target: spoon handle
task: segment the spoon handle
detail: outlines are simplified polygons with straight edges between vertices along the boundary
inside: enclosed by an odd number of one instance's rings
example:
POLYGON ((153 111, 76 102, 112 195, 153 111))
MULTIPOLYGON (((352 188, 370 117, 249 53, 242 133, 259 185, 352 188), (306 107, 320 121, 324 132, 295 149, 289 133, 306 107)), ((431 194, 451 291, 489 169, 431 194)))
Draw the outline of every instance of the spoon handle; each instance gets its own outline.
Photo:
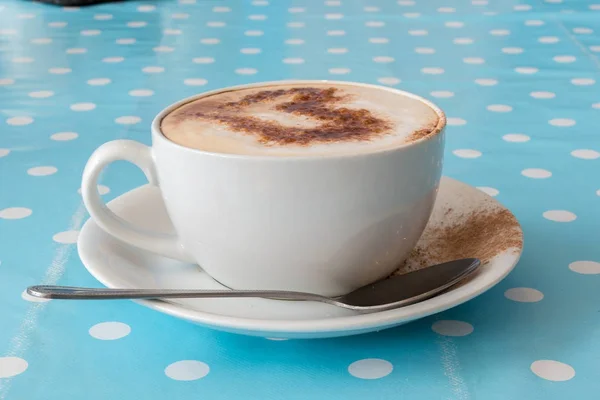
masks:
POLYGON ((63 286, 41 285, 28 287, 27 293, 35 297, 49 299, 84 300, 129 299, 198 298, 242 298, 246 297, 255 298, 264 298, 286 300, 323 301, 327 302, 331 299, 316 294, 287 291, 231 290, 190 290, 168 289, 125 289, 91 288, 63 286))

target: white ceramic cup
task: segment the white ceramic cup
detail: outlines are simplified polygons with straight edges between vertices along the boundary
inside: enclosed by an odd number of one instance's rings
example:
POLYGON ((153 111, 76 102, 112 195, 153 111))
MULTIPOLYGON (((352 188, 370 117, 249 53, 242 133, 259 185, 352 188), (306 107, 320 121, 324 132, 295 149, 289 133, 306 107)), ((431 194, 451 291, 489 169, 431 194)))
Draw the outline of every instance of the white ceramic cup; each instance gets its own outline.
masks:
POLYGON ((105 231, 123 242, 144 250, 198 265, 219 282, 233 289, 271 289, 305 291, 329 295, 340 295, 391 274, 408 255, 418 240, 429 218, 437 193, 442 167, 445 120, 444 113, 432 103, 415 95, 390 88, 356 83, 352 85, 372 88, 418 99, 433 109, 440 116, 436 133, 419 140, 376 152, 325 156, 264 156, 212 153, 181 146, 164 137, 160 129, 160 121, 174 109, 197 98, 231 90, 286 84, 313 84, 325 81, 279 81, 231 87, 204 93, 173 104, 158 114, 152 124, 152 147, 128 139, 105 143, 94 152, 85 168, 82 184, 83 200, 94 221, 105 231), (116 160, 129 161, 142 169, 151 184, 159 186, 168 212, 176 232, 175 236, 153 233, 131 225, 111 212, 102 201, 97 191, 98 177, 105 166, 116 160))

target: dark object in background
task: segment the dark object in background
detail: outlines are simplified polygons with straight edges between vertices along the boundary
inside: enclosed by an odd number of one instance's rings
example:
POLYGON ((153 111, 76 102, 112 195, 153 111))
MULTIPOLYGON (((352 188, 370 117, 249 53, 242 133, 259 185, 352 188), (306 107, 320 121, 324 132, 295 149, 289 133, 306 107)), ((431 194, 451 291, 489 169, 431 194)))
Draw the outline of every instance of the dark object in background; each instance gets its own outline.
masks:
POLYGON ((72 7, 85 6, 111 2, 120 2, 124 0, 34 0, 37 2, 62 6, 72 7))

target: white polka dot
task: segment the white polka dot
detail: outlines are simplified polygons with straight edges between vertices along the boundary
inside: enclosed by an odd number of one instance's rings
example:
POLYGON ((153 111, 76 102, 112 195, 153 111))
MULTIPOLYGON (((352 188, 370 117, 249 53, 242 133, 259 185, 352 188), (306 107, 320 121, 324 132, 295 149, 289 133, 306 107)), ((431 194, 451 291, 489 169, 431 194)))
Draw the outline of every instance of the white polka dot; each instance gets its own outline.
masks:
POLYGON ((385 26, 385 22, 381 21, 367 21, 365 24, 366 27, 381 27, 385 26))
POLYGON ((571 63, 576 61, 576 57, 575 56, 567 55, 560 55, 562 56, 557 56, 553 57, 553 59, 555 62, 562 63, 571 63))
POLYGON ((345 31, 341 30, 329 30, 331 31, 327 31, 327 35, 330 36, 343 36, 347 33, 345 31))
POLYGON ((65 12, 76 12, 80 10, 80 7, 76 6, 66 6, 61 9, 65 12))
POLYGON ((156 6, 152 5, 141 5, 137 7, 137 10, 140 12, 151 12, 155 10, 156 8, 156 6))
POLYGON ((532 288, 522 287, 512 288, 505 291, 504 296, 508 299, 518 302, 532 303, 541 301, 544 297, 543 293, 538 290, 532 288))
POLYGON ((0 86, 2 86, 11 85, 15 83, 15 81, 14 79, 6 78, 0 78, 0 86))
POLYGON ((593 85, 597 82, 593 79, 589 78, 575 78, 571 80, 572 85, 583 86, 593 85))
POLYGON ((120 339, 130 334, 131 330, 130 326, 124 323, 120 322, 103 322, 97 324, 93 326, 89 329, 89 333, 93 338, 101 340, 115 340, 120 339))
POLYGON ((578 27, 573 29, 573 32, 577 34, 592 34, 594 31, 592 29, 584 27, 578 27))
POLYGON ((210 45, 215 45, 219 43, 220 43, 220 39, 216 38, 204 38, 206 39, 202 39, 199 41, 203 44, 210 45))
POLYGON ((255 6, 265 6, 269 5, 269 2, 265 0, 253 0, 251 4, 255 6))
POLYGON ((442 74, 445 72, 443 68, 435 67, 425 67, 421 69, 421 71, 424 75, 425 74, 435 75, 442 74))
POLYGON ((490 187, 477 187, 477 189, 483 192, 492 197, 498 196, 499 192, 497 189, 490 187))
POLYGON ((68 230, 70 231, 65 231, 57 233, 53 236, 53 240, 58 243, 65 244, 72 244, 76 243, 78 238, 79 232, 78 230, 68 230))
POLYGON ((461 126, 466 124, 468 122, 462 118, 450 117, 448 118, 447 119, 447 125, 452 126, 461 126))
POLYGON ((343 18, 344 16, 343 14, 337 13, 329 13, 325 15, 325 18, 328 20, 338 20, 343 18))
POLYGON ((499 82, 495 79, 483 78, 479 78, 475 80, 475 83, 482 86, 493 86, 497 84, 499 82))
POLYGON ((153 51, 159 53, 166 53, 173 52, 175 49, 173 47, 165 46, 158 46, 153 48, 153 51))
POLYGON ((413 50, 418 54, 434 54, 436 49, 424 47, 418 47, 413 50))
POLYGON ((175 13, 171 15, 172 20, 173 19, 188 19, 190 15, 186 13, 175 13))
POLYGON ((449 98, 454 96, 454 92, 448 91, 433 91, 429 94, 431 94, 431 96, 438 98, 449 98))
POLYGON ((409 35, 414 36, 423 36, 428 35, 428 31, 426 30, 409 30, 408 33, 409 35))
POLYGON ((444 25, 449 28, 460 28, 464 27, 464 23, 459 21, 449 21, 444 24, 444 25))
POLYGON ((180 35, 182 34, 182 30, 178 29, 164 29, 163 32, 164 35, 180 35))
POLYGON ((329 1, 325 1, 325 5, 328 6, 339 6, 341 5, 341 1, 333 0, 327 0, 329 1))
POLYGON ((474 329, 472 325, 466 322, 455 320, 441 320, 436 322, 431 326, 432 330, 437 333, 444 336, 450 336, 457 337, 464 336, 468 335, 472 333, 474 329))
POLYGON ((211 57, 196 57, 198 58, 194 58, 192 61, 197 64, 210 64, 215 62, 215 59, 211 57))
POLYGON ((538 38, 538 42, 545 44, 552 44, 557 43, 561 40, 557 37, 553 36, 546 36, 538 38))
POLYGON ((556 94, 552 92, 542 91, 535 91, 530 93, 530 96, 537 99, 551 99, 556 97, 556 94))
POLYGON ((502 48, 502 52, 506 54, 520 54, 524 52, 524 49, 517 47, 504 47, 506 48, 502 48))
POLYGON ((0 158, 7 156, 10 152, 10 150, 9 149, 1 148, 0 149, 0 158))
POLYGON ((532 9, 532 7, 531 5, 523 4, 519 4, 521 5, 516 5, 512 8, 516 11, 528 11, 532 9))
POLYGON ((259 48, 243 48, 239 51, 243 54, 257 54, 261 53, 262 50, 259 48))
POLYGON ((101 31, 96 29, 94 30, 84 30, 80 31, 80 34, 83 36, 97 36, 101 34, 101 31))
POLYGON ((387 38, 369 38, 369 42, 371 43, 378 44, 384 44, 389 42, 389 39, 387 38))
POLYGON ((397 4, 401 6, 411 6, 415 5, 415 1, 413 0, 400 0, 396 2, 398 3, 397 4))
POLYGON ((485 63, 485 60, 483 58, 477 57, 465 57, 467 58, 463 58, 463 62, 467 64, 481 64, 485 63))
POLYGON ((17 357, 0 357, 0 378, 9 378, 20 374, 26 371, 28 367, 27 361, 21 358, 17 357))
POLYGON ((283 63, 288 64, 302 64, 306 61, 302 58, 286 58, 282 60, 283 63))
POLYGON ((50 166, 42 166, 38 167, 34 167, 27 170, 27 173, 32 176, 46 176, 55 174, 58 170, 56 167, 50 166))
POLYGON ((146 97, 154 95, 154 91, 147 89, 135 89, 128 92, 129 95, 135 97, 146 97))
POLYGON ((582 159, 590 160, 600 158, 600 152, 594 150, 586 149, 579 149, 572 151, 570 154, 574 157, 582 159))
POLYGON ((362 9, 366 12, 379 12, 381 8, 372 6, 367 6, 362 9))
POLYGON ((305 12, 305 8, 299 7, 291 7, 293 8, 289 8, 288 11, 290 13, 301 13, 305 12))
POLYGON ((343 74, 347 74, 351 72, 352 71, 348 68, 330 68, 329 71, 330 74, 339 75, 343 74))
POLYGON ((292 28, 303 28, 305 27, 305 23, 303 22, 290 22, 286 24, 287 27, 292 28))
POLYGON ((249 14, 248 19, 253 20, 260 21, 268 19, 266 15, 258 14, 253 14, 255 15, 250 15, 249 14))
POLYGON ((473 5, 478 6, 488 5, 488 1, 486 0, 474 0, 470 3, 473 5))
POLYGON ((140 122, 141 122, 141 118, 136 116, 123 116, 116 118, 115 121, 117 124, 128 125, 136 124, 140 122))
POLYGON ((181 360, 173 363, 167 366, 164 371, 165 375, 173 380, 182 381, 191 381, 200 379, 206 376, 210 372, 210 367, 203 362, 194 360, 181 360))
POLYGON ((401 80, 397 78, 393 77, 382 77, 377 79, 377 81, 382 84, 389 85, 395 85, 401 82, 401 80))
POLYGON ((14 63, 20 63, 18 64, 25 63, 30 63, 34 62, 34 58, 30 57, 15 57, 10 60, 14 63))
POLYGON ((75 103, 70 106, 70 110, 77 111, 90 111, 96 108, 96 104, 92 103, 75 103))
POLYGON ((34 122, 33 118, 25 116, 15 116, 17 117, 12 117, 6 120, 7 124, 14 126, 19 126, 28 125, 34 122))
POLYGON ((451 7, 439 7, 437 10, 438 12, 443 13, 452 13, 456 12, 456 9, 451 7))
POLYGON ((67 26, 67 22, 59 21, 54 21, 56 22, 52 22, 48 23, 48 26, 52 28, 63 28, 67 26))
POLYGON ((259 30, 248 30, 243 33, 247 36, 254 36, 254 37, 258 36, 262 36, 264 33, 263 31, 259 30))
POLYGON ((36 17, 36 15, 32 13, 24 13, 17 15, 18 20, 19 19, 32 19, 36 17))
POLYGON ((600 103, 594 103, 593 105, 592 103, 592 108, 596 109, 600 109, 600 103))
POLYGON ((70 48, 66 50, 67 55, 68 54, 84 54, 88 51, 87 50, 86 48, 70 48))
POLYGON ((54 74, 66 74, 71 72, 73 71, 69 68, 56 67, 54 68, 50 68, 48 71, 49 73, 54 74))
POLYGON ((593 52, 600 52, 600 46, 590 46, 589 49, 593 52))
POLYGON ((41 37, 43 38, 35 38, 30 40, 30 43, 35 44, 41 45, 53 43, 51 38, 45 38, 41 37))
POLYGON ((139 28, 147 26, 147 22, 143 21, 132 21, 127 23, 127 26, 131 28, 139 28))
POLYGON ((216 6, 212 8, 212 11, 216 13, 226 13, 231 12, 231 8, 229 7, 220 6, 216 6))
POLYGON ((577 217, 575 214, 569 211, 563 210, 551 210, 543 212, 543 217, 549 220, 557 222, 569 222, 574 221, 577 217))
POLYGON ((328 53, 333 54, 344 54, 348 52, 348 49, 344 48, 329 48, 327 51, 328 53))
POLYGON ((495 30, 491 30, 489 33, 494 36, 505 36, 510 35, 510 31, 505 29, 493 29, 495 30))
POLYGON ((148 66, 143 68, 142 67, 142 72, 147 73, 161 73, 165 71, 165 69, 164 67, 156 66, 148 66))
POLYGON ((21 298, 26 301, 36 303, 42 303, 50 301, 51 299, 42 298, 33 296, 29 294, 28 294, 26 290, 24 290, 21 294, 21 298))
POLYGON ((28 96, 34 98, 46 98, 51 97, 55 94, 54 93, 53 91, 49 91, 45 90, 47 91, 36 91, 28 93, 28 96))
POLYGON ((590 11, 591 10, 596 11, 600 10, 600 4, 593 4, 589 6, 590 11))
POLYGON ((10 29, 4 28, 5 29, 0 29, 0 36, 7 36, 14 35, 18 32, 14 29, 10 29))
POLYGON ((107 57, 102 59, 102 61, 106 63, 119 63, 123 61, 124 61, 124 57, 107 57))
POLYGON ((0 218, 5 219, 20 219, 28 217, 32 214, 32 210, 28 208, 20 207, 11 207, 0 210, 0 218))
POLYGON ((576 121, 572 119, 558 118, 554 119, 552 119, 548 121, 549 124, 553 126, 562 127, 570 127, 575 125, 576 121))
POLYGON ((526 20, 525 23, 526 26, 542 26, 546 23, 544 21, 540 20, 526 20))
POLYGON ((515 143, 522 143, 527 142, 532 139, 528 136, 521 133, 510 133, 503 136, 502 137, 505 141, 515 143))
POLYGON ((546 380, 559 382, 563 381, 567 381, 571 379, 575 376, 575 370, 569 365, 558 361, 550 360, 537 360, 531 364, 530 368, 533 373, 539 377, 546 380))
POLYGON ((74 132, 60 132, 53 134, 50 136, 51 140, 60 141, 68 141, 76 139, 78 136, 78 134, 74 132))
POLYGON ((581 274, 600 274, 600 262, 590 261, 576 261, 569 264, 569 269, 574 272, 581 274))
POLYGON ((354 377, 362 379, 380 379, 390 374, 393 370, 393 365, 388 361, 381 359, 363 359, 354 362, 348 366, 348 372, 354 377))
POLYGON ((252 75, 257 73, 258 72, 256 69, 252 68, 239 68, 235 70, 235 73, 242 75, 252 75))
POLYGON ((94 78, 87 81, 87 84, 93 86, 103 86, 108 84, 112 82, 111 81, 109 78, 94 78))
POLYGON ((286 44, 291 45, 301 45, 305 43, 306 42, 302 39, 289 39, 285 41, 286 44))
POLYGON ((538 68, 532 67, 516 67, 515 70, 515 72, 522 74, 534 74, 538 72, 539 70, 538 68))
POLYGON ((550 171, 543 169, 533 168, 529 168, 521 171, 521 174, 526 177, 536 179, 543 179, 548 178, 552 176, 552 174, 550 171))
POLYGON ((394 58, 393 57, 385 56, 377 56, 373 58, 373 61, 377 63, 389 63, 394 62, 394 58))
POLYGON ((558 4, 563 2, 563 0, 544 0, 544 2, 554 4, 558 4))
POLYGON ((455 38, 453 41, 454 44, 465 45, 466 45, 474 43, 474 40, 471 38, 455 38))
POLYGON ((453 154, 461 158, 466 158, 471 159, 480 157, 482 154, 480 151, 471 149, 458 149, 453 151, 453 154))
POLYGON ((111 14, 97 14, 92 17, 96 20, 109 20, 113 19, 113 15, 111 14))
POLYGON ((132 38, 118 38, 120 39, 116 39, 116 43, 122 45, 128 45, 136 43, 136 39, 132 38))
POLYGON ((416 18, 420 16, 421 15, 420 13, 412 12, 410 13, 403 13, 402 15, 407 18, 416 18))
POLYGON ((502 112, 502 113, 506 112, 510 112, 514 109, 512 107, 508 105, 498 104, 492 104, 494 105, 489 105, 486 107, 488 111, 497 112, 502 112))
POLYGON ((210 21, 206 23, 206 26, 213 28, 218 28, 225 27, 226 25, 226 23, 221 21, 210 21))
POLYGON ((189 78, 184 80, 184 84, 188 86, 201 86, 206 85, 208 81, 206 79, 200 78, 189 78))

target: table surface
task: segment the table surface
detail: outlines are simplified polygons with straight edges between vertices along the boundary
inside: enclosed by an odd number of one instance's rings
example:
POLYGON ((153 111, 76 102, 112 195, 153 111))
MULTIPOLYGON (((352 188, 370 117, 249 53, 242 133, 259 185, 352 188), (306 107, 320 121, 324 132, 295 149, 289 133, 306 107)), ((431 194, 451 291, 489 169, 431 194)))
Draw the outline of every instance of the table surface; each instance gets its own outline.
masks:
MULTIPOLYGON (((109 3, 93 7, 69 9, 24 1, 8 0, 0 3, 0 399, 50 400, 76 397, 88 399, 364 399, 594 399, 600 389, 600 247, 598 243, 600 220, 600 83, 600 3, 570 0, 478 1, 457 0, 229 1, 192 0, 109 3), (446 111, 448 118, 445 174, 481 188, 510 208, 520 220, 525 233, 525 251, 515 271, 489 292, 457 308, 398 328, 367 335, 337 339, 272 341, 217 332, 184 322, 129 302, 36 302, 21 293, 31 284, 97 285, 78 259, 75 243, 78 231, 87 217, 78 190, 84 162, 99 144, 119 137, 149 142, 149 122, 165 105, 198 92, 235 84, 291 78, 330 78, 391 85, 430 98, 446 111)), ((106 201, 144 182, 141 172, 126 164, 112 167, 103 175, 101 190, 106 201)))

